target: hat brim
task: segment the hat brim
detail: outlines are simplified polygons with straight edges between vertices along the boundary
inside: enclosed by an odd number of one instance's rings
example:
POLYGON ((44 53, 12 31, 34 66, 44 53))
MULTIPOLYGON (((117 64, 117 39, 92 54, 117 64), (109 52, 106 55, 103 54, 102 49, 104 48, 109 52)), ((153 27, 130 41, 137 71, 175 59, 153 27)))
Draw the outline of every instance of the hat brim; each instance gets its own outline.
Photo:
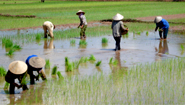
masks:
POLYGON ((85 14, 85 12, 77 12, 76 15, 79 15, 81 13, 85 14))
POLYGON ((21 61, 15 61, 9 64, 9 69, 11 73, 16 74, 22 74, 26 72, 28 67, 27 68, 27 64, 25 62, 21 61))
POLYGON ((32 57, 31 59, 30 57, 29 64, 29 65, 33 67, 34 68, 43 68, 44 67, 46 63, 44 59, 40 57, 32 57))

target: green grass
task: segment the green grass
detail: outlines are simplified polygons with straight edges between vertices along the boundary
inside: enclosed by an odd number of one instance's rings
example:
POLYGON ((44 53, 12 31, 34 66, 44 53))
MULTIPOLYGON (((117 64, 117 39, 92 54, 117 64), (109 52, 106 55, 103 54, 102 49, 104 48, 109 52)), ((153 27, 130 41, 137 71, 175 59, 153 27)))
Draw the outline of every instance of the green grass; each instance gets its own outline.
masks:
POLYGON ((123 14, 125 18, 133 18, 150 16, 163 15, 180 14, 184 13, 185 9, 185 8, 183 8, 185 4, 184 2, 124 2, 119 1, 115 2, 100 2, 78 1, 47 1, 44 3, 40 3, 40 1, 28 1, 30 2, 26 1, 25 2, 21 1, 16 1, 16 3, 8 4, 10 1, 2 1, 2 4, 0 2, 0 13, 4 14, 17 15, 34 15, 37 17, 35 18, 28 18, 8 17, 4 17, 0 16, 0 23, 1 21, 0 29, 9 29, 14 28, 29 27, 42 26, 43 23, 49 19, 52 22, 56 25, 63 24, 75 23, 79 23, 79 19, 77 15, 75 13, 80 9, 81 9, 86 12, 86 17, 88 21, 88 22, 100 20, 105 19, 110 19, 118 12, 121 14, 123 14), (171 8, 171 7, 177 7, 172 9, 171 8), (5 3, 4 5, 3 2, 5 3))
POLYGON ((2 66, 0 66, 0 76, 5 76, 7 72, 5 68, 2 66))
POLYGON ((185 62, 185 58, 180 58, 176 59, 168 59, 164 61, 156 62, 149 64, 150 63, 144 64, 139 64, 128 69, 117 70, 113 73, 109 75, 97 74, 90 76, 82 76, 76 75, 72 77, 67 77, 61 82, 56 81, 48 83, 45 91, 43 97, 46 101, 45 103, 51 104, 55 102, 55 104, 84 104, 82 103, 91 104, 140 104, 138 105, 145 104, 183 104, 185 96, 184 97, 185 91, 185 82, 184 84, 185 74, 184 70, 185 66, 184 64, 185 62), (50 96, 50 100, 46 100, 49 98, 50 96))
POLYGON ((108 43, 108 39, 106 38, 102 38, 102 43, 108 43))

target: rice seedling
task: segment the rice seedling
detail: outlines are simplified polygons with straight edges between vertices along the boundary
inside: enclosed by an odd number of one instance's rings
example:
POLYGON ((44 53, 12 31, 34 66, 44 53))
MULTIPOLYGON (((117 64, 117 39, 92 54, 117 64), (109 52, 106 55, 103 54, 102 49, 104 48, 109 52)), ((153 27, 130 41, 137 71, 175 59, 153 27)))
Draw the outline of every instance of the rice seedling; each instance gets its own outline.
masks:
POLYGON ((16 51, 12 48, 9 50, 10 51, 5 54, 9 56, 14 55, 12 54, 16 51))
POLYGON ((24 74, 23 79, 22 77, 21 85, 26 85, 27 83, 26 78, 27 74, 28 73, 24 74))
POLYGON ((66 67, 66 72, 69 72, 73 71, 73 63, 70 63, 70 61, 66 67))
POLYGON ((88 61, 88 57, 81 57, 80 60, 81 63, 86 63, 88 61))
POLYGON ((91 54, 89 58, 90 61, 96 61, 96 57, 95 59, 94 55, 91 54))
POLYGON ((97 61, 96 66, 100 66, 102 61, 97 61))
POLYGON ((72 62, 73 67, 74 69, 78 69, 81 62, 81 60, 77 61, 72 62))
POLYGON ((46 59, 45 62, 46 62, 45 67, 46 69, 50 69, 51 64, 49 59, 46 59))
POLYGON ((87 44, 88 43, 84 40, 80 40, 79 45, 82 46, 86 46, 87 44))
POLYGON ((41 40, 41 34, 37 34, 36 36, 36 40, 41 40))
POLYGON ((52 75, 56 75, 57 71, 57 66, 54 66, 52 69, 52 75))
POLYGON ((22 49, 20 45, 14 44, 12 48, 15 50, 19 50, 22 49))
POLYGON ((5 44, 5 48, 11 48, 13 45, 13 41, 10 39, 9 39, 3 38, 5 39, 1 39, 3 40, 2 43, 4 46, 5 44))
POLYGON ((9 88, 10 83, 6 82, 5 81, 4 89, 6 90, 10 89, 9 88))
POLYGON ((108 39, 106 38, 102 38, 102 43, 108 43, 108 39))
POLYGON ((7 72, 5 68, 2 66, 0 68, 0 76, 5 76, 7 72))
POLYGON ((71 41, 70 39, 70 44, 73 45, 76 43, 76 40, 72 39, 71 41))
POLYGON ((139 35, 142 33, 140 32, 135 33, 139 35))
POLYGON ((146 34, 148 37, 149 32, 147 30, 146 34))
POLYGON ((65 66, 69 66, 67 65, 71 62, 69 62, 69 58, 67 57, 65 57, 65 66))
POLYGON ((57 71, 58 78, 60 79, 64 79, 64 78, 61 73, 60 71, 57 71))
POLYGON ((112 64, 113 62, 113 57, 111 57, 109 61, 109 64, 112 64))
POLYGON ((181 51, 184 51, 184 47, 181 43, 181 47, 180 45, 181 48, 181 51))

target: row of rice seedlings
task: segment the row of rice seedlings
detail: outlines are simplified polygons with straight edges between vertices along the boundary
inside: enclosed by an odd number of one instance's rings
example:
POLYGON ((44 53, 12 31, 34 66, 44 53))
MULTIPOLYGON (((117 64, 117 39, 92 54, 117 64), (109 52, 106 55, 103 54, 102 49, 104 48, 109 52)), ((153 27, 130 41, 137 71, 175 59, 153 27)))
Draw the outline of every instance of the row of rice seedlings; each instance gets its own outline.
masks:
POLYGON ((2 66, 0 68, 0 76, 5 76, 7 72, 5 68, 2 66))
POLYGON ((185 89, 182 87, 185 87, 185 83, 183 82, 185 78, 184 66, 185 59, 183 58, 181 59, 169 59, 165 61, 157 62, 150 64, 149 63, 142 65, 137 65, 132 67, 127 70, 117 70, 120 72, 116 72, 109 75, 100 74, 99 76, 98 74, 91 76, 80 76, 76 75, 72 77, 64 79, 61 83, 62 85, 58 86, 59 82, 55 81, 49 82, 46 89, 43 93, 43 97, 45 101, 44 103, 51 104, 55 101, 55 104, 84 104, 82 103, 91 104, 109 104, 113 103, 122 104, 149 104, 147 103, 154 104, 174 104, 178 103, 183 104, 184 100, 185 89))
POLYGON ((46 62, 45 67, 45 69, 50 69, 51 64, 49 59, 46 59, 45 62, 46 62))
POLYGON ((108 39, 106 38, 102 38, 102 43, 108 43, 108 39))

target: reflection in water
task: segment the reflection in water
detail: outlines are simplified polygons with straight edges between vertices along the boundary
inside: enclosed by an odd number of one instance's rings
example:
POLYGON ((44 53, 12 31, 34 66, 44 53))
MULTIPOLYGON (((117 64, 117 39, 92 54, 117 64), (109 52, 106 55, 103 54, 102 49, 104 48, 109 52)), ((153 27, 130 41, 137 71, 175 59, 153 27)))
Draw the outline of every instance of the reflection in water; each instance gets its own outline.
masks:
POLYGON ((165 57, 165 54, 168 54, 169 52, 167 41, 168 40, 160 40, 158 49, 156 48, 155 48, 158 53, 155 55, 157 55, 156 58, 157 61, 162 59, 161 58, 161 57, 165 57))
POLYGON ((45 40, 44 41, 44 49, 54 49, 55 47, 53 44, 53 39, 47 39, 45 40))
POLYGON ((9 98, 10 102, 9 105, 20 104, 20 103, 25 104, 26 101, 26 104, 33 104, 37 105, 36 104, 40 105, 43 104, 43 100, 42 97, 44 96, 42 96, 45 86, 45 82, 41 83, 43 84, 35 85, 30 85, 30 87, 28 91, 23 91, 22 93, 18 94, 13 94, 6 97, 9 98))

